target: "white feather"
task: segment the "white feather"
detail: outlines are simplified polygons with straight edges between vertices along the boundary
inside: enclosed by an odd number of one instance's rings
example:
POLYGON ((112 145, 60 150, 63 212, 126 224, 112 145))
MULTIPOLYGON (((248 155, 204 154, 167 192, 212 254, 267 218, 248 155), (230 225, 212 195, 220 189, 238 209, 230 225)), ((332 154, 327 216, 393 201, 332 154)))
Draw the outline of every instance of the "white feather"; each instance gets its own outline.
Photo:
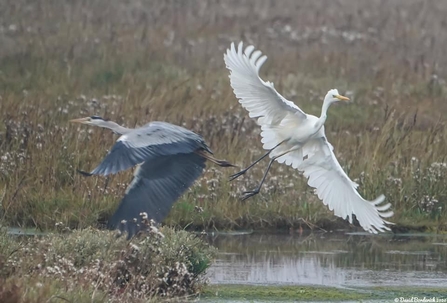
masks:
POLYGON ((326 96, 322 111, 323 118, 305 114, 301 109, 292 102, 287 100, 276 91, 272 83, 263 81, 259 76, 259 71, 267 57, 250 45, 244 51, 242 41, 236 50, 234 42, 224 55, 224 59, 227 67, 230 71, 230 82, 236 96, 243 107, 248 110, 249 116, 256 119, 261 128, 263 148, 269 150, 282 143, 270 153, 270 157, 277 157, 276 161, 290 166, 301 171, 308 180, 308 184, 316 189, 316 194, 329 209, 334 211, 335 215, 347 219, 351 224, 354 214, 364 230, 374 233, 390 230, 386 225, 391 223, 382 219, 393 216, 393 212, 389 210, 390 204, 381 205, 386 197, 382 195, 373 201, 364 200, 357 191, 358 184, 350 180, 335 157, 332 146, 325 137, 323 124, 326 118, 326 111, 330 104, 340 97, 337 90, 330 90, 326 96))
MULTIPOLYGON (((307 151, 312 151, 313 155, 304 161, 298 168, 308 179, 308 184, 315 188, 318 196, 329 209, 334 210, 334 214, 340 217, 349 219, 352 224, 352 215, 355 214, 357 219, 362 227, 366 230, 373 233, 382 232, 389 229, 385 224, 391 223, 381 219, 391 216, 392 212, 387 212, 391 204, 380 206, 375 205, 384 202, 384 195, 373 201, 369 201, 362 198, 356 190, 357 184, 351 181, 341 167, 334 154, 331 147, 327 141, 326 137, 312 139, 303 146, 303 154, 308 155, 307 151)), ((294 157, 291 153, 289 157, 294 157)))
POLYGON ((287 100, 276 91, 272 83, 263 81, 259 76, 259 70, 268 57, 262 56, 260 51, 253 52, 255 46, 248 46, 244 53, 242 48, 243 44, 240 42, 237 51, 233 42, 230 49, 228 49, 226 54, 224 54, 224 60, 228 69, 231 71, 230 76, 231 85, 237 98, 239 99, 242 106, 249 111, 250 118, 258 118, 258 123, 262 124, 275 123, 282 120, 288 115, 295 115, 302 119, 306 119, 306 114, 297 106, 292 102, 287 100))

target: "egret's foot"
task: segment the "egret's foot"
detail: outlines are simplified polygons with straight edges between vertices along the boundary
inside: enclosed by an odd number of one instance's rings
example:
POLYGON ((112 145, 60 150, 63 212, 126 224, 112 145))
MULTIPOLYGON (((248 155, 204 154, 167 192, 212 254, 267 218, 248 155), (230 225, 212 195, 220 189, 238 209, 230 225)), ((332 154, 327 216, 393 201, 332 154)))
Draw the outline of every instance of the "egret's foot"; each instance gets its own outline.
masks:
POLYGON ((257 190, 249 191, 244 192, 242 197, 241 198, 242 201, 244 201, 253 196, 259 193, 259 189, 255 189, 257 190))
POLYGON ((239 177, 247 172, 247 170, 243 169, 245 170, 242 170, 230 176, 230 177, 229 181, 233 181, 235 179, 239 177))

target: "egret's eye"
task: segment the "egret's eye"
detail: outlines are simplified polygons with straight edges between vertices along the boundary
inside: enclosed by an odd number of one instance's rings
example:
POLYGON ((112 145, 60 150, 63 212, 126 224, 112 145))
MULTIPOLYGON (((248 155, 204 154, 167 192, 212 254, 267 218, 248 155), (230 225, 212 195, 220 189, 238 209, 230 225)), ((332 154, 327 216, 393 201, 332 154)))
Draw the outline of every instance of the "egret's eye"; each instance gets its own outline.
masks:
POLYGON ((337 98, 337 95, 333 95, 333 98, 337 98))

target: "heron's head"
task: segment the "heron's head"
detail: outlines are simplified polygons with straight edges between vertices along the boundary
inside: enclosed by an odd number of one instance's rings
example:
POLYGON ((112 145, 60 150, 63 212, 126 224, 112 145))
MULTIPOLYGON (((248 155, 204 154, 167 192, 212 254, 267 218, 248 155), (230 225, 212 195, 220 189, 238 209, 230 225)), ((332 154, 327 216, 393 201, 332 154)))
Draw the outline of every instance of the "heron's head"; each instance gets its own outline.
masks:
POLYGON ((337 89, 333 89, 329 90, 325 97, 324 101, 327 102, 331 103, 341 101, 347 101, 351 100, 347 97, 340 95, 337 89))
POLYGON ((106 124, 108 120, 101 118, 103 117, 97 116, 91 116, 89 117, 81 118, 70 120, 70 122, 77 123, 92 125, 98 126, 102 126, 106 124))

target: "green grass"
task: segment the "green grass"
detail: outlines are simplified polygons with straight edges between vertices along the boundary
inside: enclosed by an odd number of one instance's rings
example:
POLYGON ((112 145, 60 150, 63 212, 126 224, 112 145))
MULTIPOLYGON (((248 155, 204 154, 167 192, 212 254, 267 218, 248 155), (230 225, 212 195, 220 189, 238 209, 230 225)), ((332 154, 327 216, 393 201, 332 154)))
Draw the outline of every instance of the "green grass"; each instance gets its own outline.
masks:
POLYGON ((325 301, 331 302, 346 301, 352 301, 361 302, 364 300, 382 302, 382 300, 393 302, 395 298, 406 298, 417 297, 421 299, 424 297, 431 298, 446 299, 445 290, 440 288, 423 288, 425 289, 400 287, 398 288, 388 287, 358 288, 344 289, 329 287, 307 286, 261 286, 227 285, 208 285, 200 297, 206 300, 220 299, 223 300, 237 299, 239 301, 253 302, 254 301, 269 302, 273 300, 277 302, 285 301, 290 302, 299 300, 300 302, 325 301))
MULTIPOLYGON (((258 127, 239 105, 231 89, 222 56, 230 42, 242 39, 254 44, 270 57, 261 72, 263 78, 274 82, 276 89, 310 113, 319 114, 323 97, 327 90, 336 87, 343 93, 350 91, 354 102, 330 108, 326 131, 338 158, 352 179, 358 179, 361 194, 370 200, 383 193, 392 204, 395 216, 390 220, 400 226, 437 231, 446 230, 447 215, 446 160, 447 155, 445 121, 447 91, 445 85, 447 58, 443 55, 447 41, 447 33, 440 26, 447 10, 447 5, 439 2, 397 1, 376 6, 370 1, 345 1, 340 4, 321 1, 283 1, 280 7, 272 1, 250 1, 229 5, 202 1, 173 2, 147 1, 141 4, 136 0, 125 6, 118 1, 51 1, 44 3, 30 3, 20 0, 11 5, 0 3, 0 16, 3 21, 4 33, 0 38, 0 152, 0 216, 6 225, 52 229, 58 221, 69 227, 102 226, 117 206, 132 175, 131 171, 106 178, 84 178, 76 173, 76 169, 89 170, 99 163, 116 138, 109 131, 68 124, 69 119, 98 114, 132 128, 155 119, 182 125, 202 134, 216 155, 244 167, 262 153, 258 127)), ((196 185, 180 199, 165 222, 172 226, 201 229, 276 228, 322 225, 329 229, 341 223, 318 199, 297 171, 275 163, 260 194, 244 203, 239 202, 240 193, 256 186, 267 163, 261 163, 245 176, 231 183, 226 180, 236 169, 217 169, 211 164, 196 185), (201 207, 203 212, 197 213, 195 206, 201 207)))

